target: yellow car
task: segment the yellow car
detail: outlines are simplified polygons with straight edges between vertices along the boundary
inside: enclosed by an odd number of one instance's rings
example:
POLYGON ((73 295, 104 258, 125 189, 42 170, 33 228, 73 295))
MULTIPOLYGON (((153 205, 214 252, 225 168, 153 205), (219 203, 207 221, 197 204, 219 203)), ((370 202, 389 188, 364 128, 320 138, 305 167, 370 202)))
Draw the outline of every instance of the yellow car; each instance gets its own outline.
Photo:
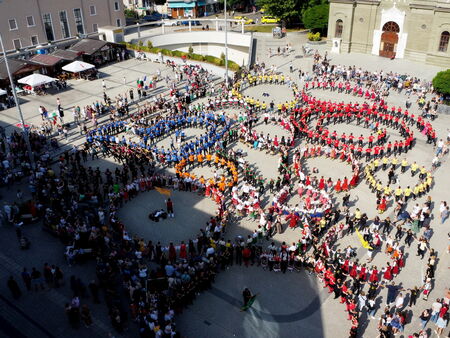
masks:
POLYGON ((278 23, 280 20, 281 19, 271 16, 263 16, 261 20, 261 23, 271 24, 275 23, 278 23))
POLYGON ((236 20, 240 20, 244 18, 243 16, 235 16, 234 19, 236 20))
POLYGON ((250 24, 254 24, 254 20, 246 17, 241 18, 244 20, 244 24, 246 25, 250 24))

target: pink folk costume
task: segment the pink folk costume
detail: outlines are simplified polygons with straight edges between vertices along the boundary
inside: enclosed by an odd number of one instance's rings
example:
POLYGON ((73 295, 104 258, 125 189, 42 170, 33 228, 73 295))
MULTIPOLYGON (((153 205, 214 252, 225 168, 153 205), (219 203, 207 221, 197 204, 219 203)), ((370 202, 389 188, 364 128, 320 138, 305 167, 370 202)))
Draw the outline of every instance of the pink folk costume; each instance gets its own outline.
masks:
POLYGON ((303 184, 299 184, 297 191, 299 196, 301 197, 303 194, 304 189, 304 185, 303 184))

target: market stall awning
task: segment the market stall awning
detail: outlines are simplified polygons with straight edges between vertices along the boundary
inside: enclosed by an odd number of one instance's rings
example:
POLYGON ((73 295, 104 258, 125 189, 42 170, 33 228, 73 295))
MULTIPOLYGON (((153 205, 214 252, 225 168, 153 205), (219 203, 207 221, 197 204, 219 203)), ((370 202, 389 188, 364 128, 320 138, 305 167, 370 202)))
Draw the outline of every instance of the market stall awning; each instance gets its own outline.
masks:
POLYGON ((34 87, 49 83, 50 83, 57 80, 53 78, 45 75, 35 73, 18 80, 19 83, 28 85, 32 87, 34 87))
POLYGON ((95 68, 95 66, 91 64, 85 62, 79 61, 75 61, 61 68, 64 70, 69 72, 76 73, 82 72, 90 69, 95 68))
POLYGON ((38 64, 51 67, 55 66, 58 63, 62 61, 63 60, 59 57, 53 55, 47 54, 38 54, 34 56, 28 60, 38 64))
POLYGON ((195 2, 186 3, 182 1, 178 2, 168 2, 168 8, 193 8, 197 5, 196 4, 195 2))

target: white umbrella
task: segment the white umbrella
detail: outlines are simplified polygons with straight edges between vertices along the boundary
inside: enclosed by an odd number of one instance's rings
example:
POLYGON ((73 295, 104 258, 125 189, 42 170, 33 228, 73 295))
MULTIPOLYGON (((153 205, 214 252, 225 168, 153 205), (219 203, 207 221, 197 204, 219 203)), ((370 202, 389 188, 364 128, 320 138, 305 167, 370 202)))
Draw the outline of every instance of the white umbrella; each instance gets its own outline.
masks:
POLYGON ((95 68, 95 66, 91 64, 85 62, 79 61, 75 61, 61 68, 66 71, 68 71, 73 73, 77 73, 85 71, 90 69, 95 68))
POLYGON ((26 84, 32 87, 40 86, 41 85, 55 81, 56 79, 50 77, 45 75, 35 73, 31 75, 30 75, 19 80, 18 81, 19 83, 26 84))
POLYGON ((6 91, 2 89, 0 89, 0 96, 2 96, 8 93, 6 92, 8 91, 6 91))

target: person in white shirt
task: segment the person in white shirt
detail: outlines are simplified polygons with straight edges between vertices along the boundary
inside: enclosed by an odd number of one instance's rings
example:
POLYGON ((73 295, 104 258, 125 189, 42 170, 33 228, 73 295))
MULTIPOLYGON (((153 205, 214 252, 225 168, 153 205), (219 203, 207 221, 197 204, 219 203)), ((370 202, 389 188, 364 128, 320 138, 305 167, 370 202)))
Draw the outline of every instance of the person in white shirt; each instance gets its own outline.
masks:
POLYGON ((402 293, 400 293, 397 298, 395 304, 396 311, 401 311, 403 309, 404 303, 404 297, 402 293))

